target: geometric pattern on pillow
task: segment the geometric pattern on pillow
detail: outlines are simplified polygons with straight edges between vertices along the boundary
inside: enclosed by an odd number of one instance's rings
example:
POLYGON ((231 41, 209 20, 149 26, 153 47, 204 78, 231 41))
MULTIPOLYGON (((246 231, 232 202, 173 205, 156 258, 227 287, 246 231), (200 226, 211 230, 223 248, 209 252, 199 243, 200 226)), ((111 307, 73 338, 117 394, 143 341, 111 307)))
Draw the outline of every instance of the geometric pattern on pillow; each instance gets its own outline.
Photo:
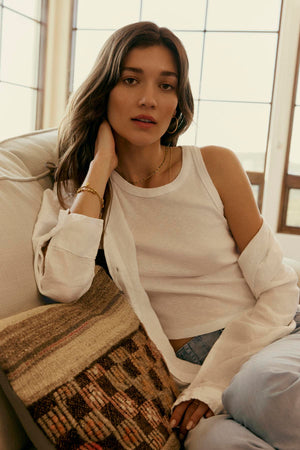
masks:
POLYGON ((33 419, 57 449, 180 449, 179 441, 169 425, 170 411, 178 393, 175 385, 161 354, 148 336, 126 298, 101 268, 95 276, 90 290, 74 303, 42 306, 18 315, 0 321, 0 364, 12 388, 25 405, 33 419))

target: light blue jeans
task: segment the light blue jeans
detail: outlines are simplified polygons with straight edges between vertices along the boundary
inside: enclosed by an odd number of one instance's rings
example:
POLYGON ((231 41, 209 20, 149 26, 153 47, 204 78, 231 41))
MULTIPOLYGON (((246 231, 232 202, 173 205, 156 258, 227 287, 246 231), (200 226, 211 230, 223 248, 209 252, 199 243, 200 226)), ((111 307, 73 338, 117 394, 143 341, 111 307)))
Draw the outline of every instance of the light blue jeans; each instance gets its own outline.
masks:
MULTIPOLYGON (((189 432, 184 444, 185 448, 189 450, 239 450, 262 449, 295 450, 300 449, 300 313, 296 319, 298 327, 289 335, 271 344, 249 359, 233 379, 230 385, 223 393, 223 404, 228 414, 222 414, 207 419, 203 418, 195 428, 189 432)), ((189 347, 181 348, 178 352, 181 358, 185 352, 189 359, 200 341, 198 337, 188 343, 189 347)), ((205 342, 215 337, 204 335, 205 342)), ((200 354, 199 360, 205 358, 206 355, 200 354)))

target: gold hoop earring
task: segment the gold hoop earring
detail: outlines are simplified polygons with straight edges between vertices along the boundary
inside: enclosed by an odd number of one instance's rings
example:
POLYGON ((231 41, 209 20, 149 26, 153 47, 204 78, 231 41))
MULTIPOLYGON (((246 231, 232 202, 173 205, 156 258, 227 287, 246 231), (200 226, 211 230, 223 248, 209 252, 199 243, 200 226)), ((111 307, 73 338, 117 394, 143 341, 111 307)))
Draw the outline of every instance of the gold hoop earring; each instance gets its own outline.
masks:
POLYGON ((174 129, 169 130, 169 129, 168 127, 167 133, 169 134, 173 134, 177 131, 178 127, 178 121, 177 117, 174 116, 171 121, 171 124, 173 119, 175 120, 175 125, 174 129))

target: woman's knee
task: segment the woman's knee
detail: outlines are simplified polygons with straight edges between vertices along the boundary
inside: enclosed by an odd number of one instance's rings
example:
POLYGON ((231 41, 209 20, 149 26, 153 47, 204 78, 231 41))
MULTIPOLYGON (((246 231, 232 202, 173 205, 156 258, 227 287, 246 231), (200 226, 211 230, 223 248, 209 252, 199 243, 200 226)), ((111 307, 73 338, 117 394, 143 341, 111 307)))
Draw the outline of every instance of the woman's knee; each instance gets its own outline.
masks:
POLYGON ((215 416, 208 419, 202 419, 196 427, 188 433, 184 446, 185 449, 190 450, 250 450, 255 449, 270 450, 273 448, 244 427, 236 422, 228 415, 223 415, 215 416))
POLYGON ((226 410, 240 423, 277 448, 292 449, 296 442, 300 440, 299 422, 300 418, 300 347, 299 338, 289 337, 275 343, 260 352, 249 360, 234 378, 230 386, 223 394, 223 403, 226 410))

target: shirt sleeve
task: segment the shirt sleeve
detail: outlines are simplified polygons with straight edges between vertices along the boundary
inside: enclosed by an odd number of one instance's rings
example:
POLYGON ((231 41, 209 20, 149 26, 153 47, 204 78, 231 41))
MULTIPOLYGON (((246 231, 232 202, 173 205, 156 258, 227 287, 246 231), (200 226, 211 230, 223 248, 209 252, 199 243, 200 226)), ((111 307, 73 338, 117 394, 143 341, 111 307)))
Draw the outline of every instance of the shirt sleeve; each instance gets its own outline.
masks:
POLYGON ((295 271, 290 267, 285 265, 282 260, 283 256, 280 248, 268 225, 264 222, 260 230, 240 255, 238 262, 242 272, 256 300, 254 306, 229 323, 218 340, 212 348, 192 383, 183 391, 175 402, 174 406, 183 401, 195 398, 205 402, 216 415, 223 411, 222 396, 223 392, 230 383, 232 378, 249 358, 260 350, 274 341, 290 333, 295 327, 294 318, 299 300, 299 290, 297 286, 297 277, 295 271))
MULTIPOLYGON (((99 246, 104 222, 100 219, 91 218, 83 215, 71 213, 69 209, 61 209, 55 190, 47 189, 44 193, 41 207, 33 233, 34 266, 35 276, 39 291, 44 295, 59 302, 69 302, 76 300, 88 290, 94 277, 95 259, 99 246)), ((71 205, 72 201, 67 201, 71 205)))

